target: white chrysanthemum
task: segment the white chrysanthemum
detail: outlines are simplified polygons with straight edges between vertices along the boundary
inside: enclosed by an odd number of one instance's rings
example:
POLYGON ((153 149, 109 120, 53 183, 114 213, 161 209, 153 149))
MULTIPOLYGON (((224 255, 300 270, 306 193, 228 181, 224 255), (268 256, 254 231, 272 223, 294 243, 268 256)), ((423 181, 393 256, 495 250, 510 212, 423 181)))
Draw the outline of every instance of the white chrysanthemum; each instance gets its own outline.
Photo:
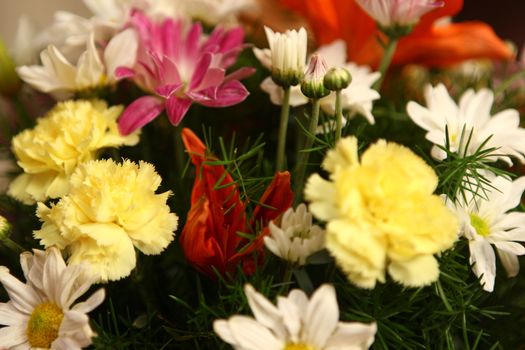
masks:
POLYGON ((487 189, 483 192, 479 188, 478 195, 474 196, 472 192, 466 191, 464 199, 461 195, 456 203, 449 206, 455 210, 462 227, 462 235, 469 240, 470 258, 473 271, 480 280, 485 290, 489 292, 493 291, 496 272, 496 264, 494 250, 490 245, 494 245, 508 276, 513 277, 519 273, 519 262, 517 256, 525 254, 525 247, 518 242, 525 242, 525 213, 519 212, 508 212, 516 207, 520 202, 525 186, 525 177, 521 177, 513 181, 499 176, 488 176, 491 181, 492 188, 487 189))
POLYGON ((236 15, 242 11, 254 9, 258 6, 256 0, 193 0, 191 1, 179 2, 186 7, 182 11, 186 13, 186 17, 188 17, 201 20, 211 25, 215 25, 223 22, 229 23, 236 22, 236 15))
MULTIPOLYGON (((321 47, 314 53, 320 56, 326 61, 328 68, 333 67, 343 67, 347 69, 352 76, 352 80, 350 84, 346 89, 342 90, 342 104, 343 110, 349 111, 351 116, 358 114, 362 115, 373 125, 375 121, 372 113, 373 101, 380 97, 379 93, 371 87, 380 76, 380 72, 371 72, 370 68, 366 66, 359 66, 354 63, 346 62, 346 44, 341 40, 337 40, 330 44, 321 47)), ((281 88, 274 83, 270 77, 261 82, 261 89, 269 94, 271 102, 277 105, 281 105, 283 98, 283 92, 281 88)), ((290 98, 290 106, 299 106, 308 103, 308 98, 303 95, 299 87, 292 87, 290 98)), ((333 92, 321 100, 321 106, 325 112, 335 114, 335 93, 333 92)), ((263 65, 268 68, 269 58, 269 51, 256 49, 254 52, 263 65)), ((320 128, 318 132, 323 132, 324 128, 320 128)), ((333 129, 328 126, 327 129, 333 129)), ((342 122, 346 123, 346 119, 342 122)))
POLYGON ((5 325, 0 330, 0 345, 9 350, 52 349, 57 350, 79 349, 90 345, 94 334, 90 327, 87 313, 96 308, 104 299, 104 290, 100 289, 84 301, 73 305, 78 298, 88 291, 93 281, 87 272, 88 266, 84 265, 66 266, 59 250, 53 247, 46 251, 34 250, 34 255, 28 252, 21 254, 21 264, 27 283, 23 283, 11 275, 8 269, 0 266, 0 280, 11 300, 0 304, 0 325, 5 325))
POLYGON ((298 265, 304 265, 308 256, 324 248, 324 240, 325 232, 317 225, 312 225, 312 214, 307 211, 306 205, 302 203, 296 209, 290 208, 283 214, 279 227, 272 220, 269 225, 270 235, 263 238, 265 245, 271 252, 285 260, 298 265))
POLYGON ((476 92, 469 90, 462 95, 458 105, 449 95, 444 85, 439 84, 435 87, 428 85, 425 90, 426 108, 412 101, 407 104, 407 112, 415 123, 427 131, 426 138, 436 145, 432 149, 432 157, 441 160, 445 158, 447 154, 437 146, 445 147, 446 141, 446 130, 448 130, 448 137, 451 150, 465 156, 472 155, 483 145, 482 149, 496 148, 489 156, 491 160, 503 160, 512 165, 511 156, 519 159, 522 163, 525 162, 525 129, 519 127, 520 119, 518 111, 514 109, 507 109, 491 116, 491 110, 494 97, 493 92, 487 89, 482 89, 476 92))
POLYGON ((50 45, 41 54, 42 65, 24 66, 18 67, 17 71, 21 79, 40 91, 52 94, 56 97, 61 99, 69 97, 73 92, 92 89, 116 83, 115 70, 118 66, 131 67, 135 64, 138 42, 134 30, 128 29, 113 37, 106 46, 102 55, 97 48, 94 33, 92 33, 87 43, 86 51, 82 53, 76 65, 72 65, 60 51, 54 45, 50 45))
POLYGON ((300 28, 299 31, 293 30, 288 30, 284 33, 275 33, 269 28, 265 26, 265 30, 270 49, 256 51, 256 55, 265 57, 262 60, 263 64, 267 64, 272 74, 272 79, 280 85, 285 87, 298 85, 304 74, 306 66, 307 38, 307 34, 305 28, 300 28))
POLYGON ((416 24, 422 16, 428 12, 444 5, 444 2, 440 0, 356 0, 357 3, 377 22, 383 27, 400 26, 410 26, 416 24))
POLYGON ((246 285, 245 292, 255 318, 239 315, 235 315, 226 320, 216 320, 213 325, 214 331, 226 342, 230 344, 237 350, 303 350, 368 349, 373 342, 376 331, 376 324, 351 323, 339 322, 339 311, 334 287, 330 285, 324 285, 315 291, 310 299, 299 289, 292 290, 287 297, 278 297, 277 306, 275 306, 262 295, 255 291, 251 285, 246 285))

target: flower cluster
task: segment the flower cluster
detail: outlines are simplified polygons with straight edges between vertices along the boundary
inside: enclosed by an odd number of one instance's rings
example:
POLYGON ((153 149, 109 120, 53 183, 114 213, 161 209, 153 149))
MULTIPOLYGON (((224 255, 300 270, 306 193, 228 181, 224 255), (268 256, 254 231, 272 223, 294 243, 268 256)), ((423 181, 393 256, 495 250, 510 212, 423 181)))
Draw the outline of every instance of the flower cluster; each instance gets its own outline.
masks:
POLYGON ((166 204, 170 192, 155 194, 156 189, 160 186, 161 179, 152 165, 144 162, 138 164, 128 161, 118 164, 110 160, 84 162, 70 177, 70 191, 56 203, 49 207, 42 203, 38 205, 37 215, 43 223, 42 228, 34 232, 34 236, 46 247, 55 246, 68 252, 70 264, 90 263, 91 271, 98 281, 118 280, 129 275, 136 265, 135 247, 145 254, 160 254, 174 238, 174 233, 179 220, 166 204))
POLYGON ((12 139, 12 149, 24 173, 18 176, 10 185, 9 194, 25 203, 30 204, 50 198, 59 198, 68 192, 69 186, 69 178, 78 166, 84 162, 94 159, 103 148, 137 144, 139 140, 138 134, 134 133, 123 137, 118 131, 116 120, 122 112, 122 106, 108 107, 104 101, 68 101, 58 104, 45 116, 38 119, 37 124, 33 129, 26 129, 12 139))
POLYGON ((310 209, 315 216, 328 222, 327 227, 326 246, 351 281, 364 288, 373 288, 378 280, 384 283, 386 269, 393 279, 407 286, 428 285, 439 277, 438 263, 433 255, 451 247, 457 237, 459 223, 437 195, 433 195, 438 180, 432 168, 408 149, 397 144, 380 141, 370 147, 358 161, 357 139, 350 137, 341 140, 334 149, 328 152, 322 167, 330 173, 330 181, 325 180, 317 174, 311 176, 305 188, 306 198, 311 202, 310 209))
POLYGON ((525 282, 520 266, 525 252, 525 131, 520 114, 525 111, 524 59, 516 61, 513 50, 485 23, 448 21, 461 10, 464 0, 83 0, 87 17, 59 10, 48 27, 39 28, 23 17, 11 49, 0 42, 0 169, 0 190, 0 241, 0 350, 111 348, 230 348, 242 350, 323 350, 385 348, 495 348, 521 348, 525 309, 519 299, 525 282), (515 313, 493 321, 495 308, 515 313), (88 293, 94 283, 104 283, 106 289, 88 293), (22 170, 13 176, 15 161, 22 170))

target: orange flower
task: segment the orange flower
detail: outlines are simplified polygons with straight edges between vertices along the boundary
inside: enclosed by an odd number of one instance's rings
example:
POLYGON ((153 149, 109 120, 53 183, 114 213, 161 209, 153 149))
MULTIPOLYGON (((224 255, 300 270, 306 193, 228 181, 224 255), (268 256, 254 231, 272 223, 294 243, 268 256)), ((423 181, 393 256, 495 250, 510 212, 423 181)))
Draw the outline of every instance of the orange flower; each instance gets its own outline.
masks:
POLYGON ((290 188, 290 174, 286 172, 278 172, 258 202, 263 205, 258 205, 254 210, 252 218, 248 224, 245 203, 241 200, 238 188, 230 174, 220 165, 208 164, 217 159, 209 154, 205 146, 199 138, 189 129, 183 129, 182 136, 184 144, 196 169, 196 175, 191 198, 191 207, 187 217, 185 226, 180 237, 180 244, 188 261, 200 272, 212 278, 216 277, 215 269, 221 274, 234 273, 240 262, 247 263, 244 269, 254 269, 248 258, 255 252, 262 254, 263 240, 265 229, 269 222, 279 216, 291 206, 293 195, 290 188), (252 242, 237 233, 250 234, 254 235, 261 232, 252 242))
MULTIPOLYGON (((423 16, 410 35, 400 40, 393 60, 393 64, 417 63, 432 66, 444 66, 475 58, 508 59, 514 58, 511 50, 494 32, 491 27, 484 23, 475 21, 459 23, 441 24, 436 25, 435 21, 440 18, 457 14, 463 6, 463 0, 445 0, 445 6, 432 11, 423 16)), ((320 45, 329 43, 336 39, 344 39, 347 44, 348 56, 349 60, 359 63, 377 67, 384 51, 377 41, 377 36, 382 35, 374 21, 366 14, 354 0, 280 0, 289 8, 302 14, 309 21, 312 28, 320 45)))

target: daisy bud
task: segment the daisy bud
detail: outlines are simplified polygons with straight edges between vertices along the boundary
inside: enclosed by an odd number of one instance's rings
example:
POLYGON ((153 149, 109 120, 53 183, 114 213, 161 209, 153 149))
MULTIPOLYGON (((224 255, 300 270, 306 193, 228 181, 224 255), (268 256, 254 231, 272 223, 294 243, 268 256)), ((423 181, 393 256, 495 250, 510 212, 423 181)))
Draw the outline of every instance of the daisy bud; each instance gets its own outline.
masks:
POLYGON ((327 70, 327 66, 325 60, 320 56, 316 54, 311 57, 310 62, 301 85, 301 90, 303 94, 307 97, 314 99, 318 99, 326 96, 331 92, 324 87, 323 80, 327 70))
POLYGON ((337 91, 342 90, 348 87, 352 80, 351 75, 348 70, 342 67, 337 68, 331 68, 326 74, 323 81, 325 87, 329 90, 333 91, 337 91))
POLYGON ((293 30, 289 30, 284 33, 275 33, 269 28, 265 26, 266 35, 269 43, 271 54, 271 75, 274 82, 281 87, 287 87, 299 84, 304 75, 307 46, 307 36, 306 31, 303 27, 299 31, 293 30))
POLYGON ((0 39, 0 94, 9 95, 13 94, 17 91, 20 86, 20 81, 16 72, 14 63, 3 42, 0 39))

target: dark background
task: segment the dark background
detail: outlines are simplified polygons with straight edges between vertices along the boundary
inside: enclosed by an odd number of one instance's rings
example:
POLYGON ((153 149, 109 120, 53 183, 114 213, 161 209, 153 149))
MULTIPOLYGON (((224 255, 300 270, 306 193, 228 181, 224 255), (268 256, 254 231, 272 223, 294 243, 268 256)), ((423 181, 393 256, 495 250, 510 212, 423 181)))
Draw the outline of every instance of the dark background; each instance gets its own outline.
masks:
POLYGON ((520 52, 525 43, 525 0, 465 0, 463 9, 455 19, 456 21, 477 20, 485 22, 491 25, 499 36, 506 40, 510 40, 516 44, 520 52))

